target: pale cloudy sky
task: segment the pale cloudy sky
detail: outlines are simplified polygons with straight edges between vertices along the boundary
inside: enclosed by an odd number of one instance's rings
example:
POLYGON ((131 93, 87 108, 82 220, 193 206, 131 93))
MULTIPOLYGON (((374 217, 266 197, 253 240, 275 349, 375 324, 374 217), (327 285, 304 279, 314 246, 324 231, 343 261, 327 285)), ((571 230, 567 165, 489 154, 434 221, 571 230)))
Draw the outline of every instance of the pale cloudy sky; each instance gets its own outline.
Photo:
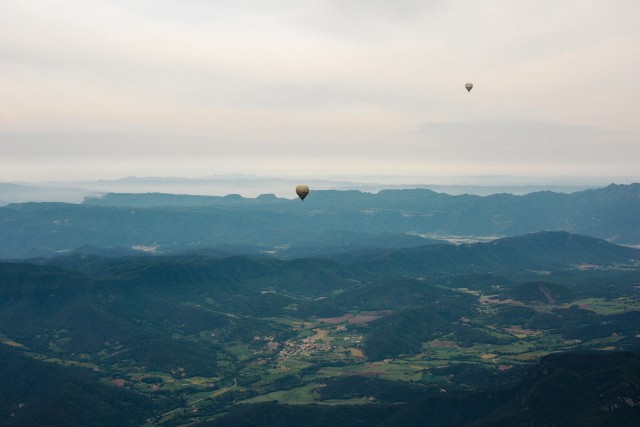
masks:
POLYGON ((114 178, 125 176, 198 176, 234 173, 295 177, 324 178, 366 175, 438 176, 447 175, 555 175, 640 177, 640 1, 631 0, 151 0, 0 0, 0 181, 33 181, 114 178), (470 94, 463 87, 468 80, 475 84, 470 94))

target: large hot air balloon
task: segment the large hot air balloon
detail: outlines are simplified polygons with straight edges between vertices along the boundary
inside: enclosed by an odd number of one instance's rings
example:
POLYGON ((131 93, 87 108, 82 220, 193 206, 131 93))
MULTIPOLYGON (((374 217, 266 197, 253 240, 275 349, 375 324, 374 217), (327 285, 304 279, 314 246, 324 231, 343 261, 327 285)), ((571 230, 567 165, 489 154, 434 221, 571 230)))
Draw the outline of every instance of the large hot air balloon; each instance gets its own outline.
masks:
POLYGON ((465 88, 466 88, 469 93, 473 87, 473 84, 469 82, 465 84, 465 88))
POLYGON ((303 201, 308 194, 309 192, 309 187, 306 185, 298 185, 295 190, 297 194, 300 198, 303 201))

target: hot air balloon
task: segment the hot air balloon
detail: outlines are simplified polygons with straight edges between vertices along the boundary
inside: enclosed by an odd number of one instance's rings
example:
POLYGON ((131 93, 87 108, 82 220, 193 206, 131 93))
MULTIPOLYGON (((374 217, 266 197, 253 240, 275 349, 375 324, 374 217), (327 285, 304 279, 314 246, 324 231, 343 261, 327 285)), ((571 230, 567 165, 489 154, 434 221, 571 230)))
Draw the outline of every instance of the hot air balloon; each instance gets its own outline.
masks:
POLYGON ((308 193, 309 193, 309 187, 306 185, 298 185, 295 190, 297 194, 303 202, 308 193))
POLYGON ((465 84, 465 88, 466 88, 469 93, 473 87, 473 84, 469 82, 465 84))

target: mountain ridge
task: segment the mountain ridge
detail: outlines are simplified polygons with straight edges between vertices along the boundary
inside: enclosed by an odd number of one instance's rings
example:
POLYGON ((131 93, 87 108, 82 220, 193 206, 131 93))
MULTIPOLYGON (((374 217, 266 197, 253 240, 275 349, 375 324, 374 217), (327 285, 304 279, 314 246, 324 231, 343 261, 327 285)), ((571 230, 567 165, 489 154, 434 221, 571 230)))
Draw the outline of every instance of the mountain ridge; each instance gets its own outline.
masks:
POLYGON ((640 184, 629 184, 567 194, 543 192, 519 196, 500 194, 489 196, 453 196, 424 189, 404 190, 385 190, 375 194, 352 191, 315 191, 303 202, 273 197, 246 199, 236 195, 222 197, 159 195, 110 195, 103 199, 88 199, 84 204, 46 203, 13 204, 0 208, 0 258, 25 258, 37 256, 50 256, 83 247, 106 248, 141 248, 166 253, 206 247, 222 250, 231 246, 250 248, 254 252, 294 258, 298 250, 302 253, 313 247, 319 252, 329 253, 343 232, 342 243, 346 249, 358 247, 396 248, 420 245, 415 236, 509 236, 541 231, 562 231, 601 238, 617 243, 640 244, 640 184), (374 240, 379 234, 386 234, 389 238, 374 240))

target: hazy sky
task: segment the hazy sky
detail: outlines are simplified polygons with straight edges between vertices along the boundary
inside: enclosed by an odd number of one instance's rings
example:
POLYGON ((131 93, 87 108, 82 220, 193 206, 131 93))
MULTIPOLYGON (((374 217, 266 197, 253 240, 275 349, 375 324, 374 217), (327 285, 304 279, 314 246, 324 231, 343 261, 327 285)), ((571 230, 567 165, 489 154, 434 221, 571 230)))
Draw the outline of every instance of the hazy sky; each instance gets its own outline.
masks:
POLYGON ((310 177, 373 175, 521 175, 640 176, 640 1, 636 0, 457 0, 121 0, 0 0, 0 181, 30 181, 111 178, 126 176, 197 176, 233 173, 310 177), (470 94, 463 87, 468 80, 475 84, 470 94))

